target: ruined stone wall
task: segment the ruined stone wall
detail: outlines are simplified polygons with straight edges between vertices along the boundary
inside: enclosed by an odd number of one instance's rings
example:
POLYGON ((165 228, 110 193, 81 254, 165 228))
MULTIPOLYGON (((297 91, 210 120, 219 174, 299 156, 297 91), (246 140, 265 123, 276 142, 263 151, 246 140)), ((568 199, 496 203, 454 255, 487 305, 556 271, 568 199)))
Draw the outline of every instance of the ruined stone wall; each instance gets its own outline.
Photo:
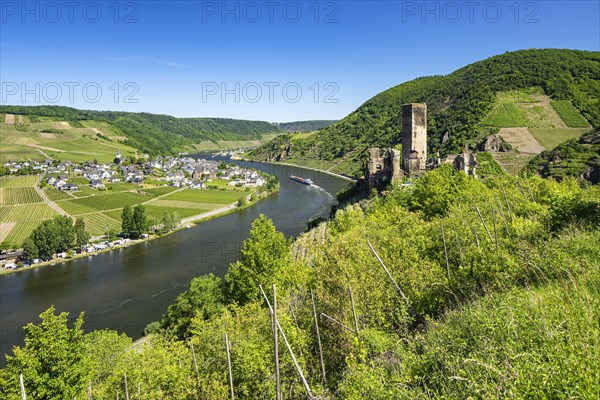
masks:
POLYGON ((400 180, 402 176, 402 171, 400 167, 400 151, 393 149, 386 149, 372 148, 368 150, 369 156, 367 162, 365 174, 365 178, 368 192, 375 187, 380 188, 392 182, 400 180))

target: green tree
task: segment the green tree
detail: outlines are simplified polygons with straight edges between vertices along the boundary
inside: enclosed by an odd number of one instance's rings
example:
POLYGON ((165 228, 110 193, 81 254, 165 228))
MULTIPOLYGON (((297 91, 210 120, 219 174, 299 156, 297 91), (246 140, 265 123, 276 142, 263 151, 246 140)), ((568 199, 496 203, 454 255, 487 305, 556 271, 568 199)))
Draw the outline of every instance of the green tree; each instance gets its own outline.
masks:
POLYGON ((168 232, 174 229, 176 225, 176 217, 174 212, 169 212, 165 211, 162 216, 163 232, 168 232))
MULTIPOLYGON (((51 258, 55 253, 65 251, 69 249, 75 240, 75 231, 70 217, 64 216, 58 216, 51 220, 44 221, 36 227, 29 237, 37 249, 37 254, 40 258, 47 259, 51 258)), ((27 243, 28 250, 34 254, 35 252, 31 242, 27 243)))
POLYGON ((39 250, 33 239, 29 236, 24 242, 22 246, 23 248, 25 258, 29 261, 31 261, 34 259, 39 257, 39 250))
POLYGON ((149 225, 147 216, 145 211, 145 207, 142 205, 136 205, 133 210, 132 221, 132 229, 130 233, 133 238, 138 238, 144 233, 148 230, 149 225))
POLYGON ((85 222, 82 218, 78 218, 75 223, 74 230, 75 228, 75 235, 76 237, 75 242, 76 246, 81 247, 82 247, 86 244, 87 244, 91 236, 89 232, 86 229, 85 222))
POLYGON ((128 205, 123 208, 121 217, 122 221, 122 232, 124 236, 129 236, 130 234, 133 230, 133 213, 132 208, 128 205))
POLYGON ((22 374, 27 395, 33 399, 42 399, 55 400, 72 399, 83 394, 87 385, 89 374, 83 354, 84 333, 82 328, 83 322, 83 313, 78 317, 71 329, 67 325, 68 313, 61 313, 56 316, 52 307, 40 315, 42 322, 38 325, 30 323, 25 326, 25 347, 14 347, 14 356, 7 356, 7 367, 0 372, 2 384, 0 388, 0 397, 6 399, 20 397, 19 375, 22 374))
POLYGON ((170 305, 161 322, 161 327, 170 331, 178 338, 183 339, 189 336, 188 329, 191 321, 195 316, 206 320, 210 318, 214 315, 220 314, 224 301, 222 282, 220 278, 216 277, 212 274, 196 278, 191 281, 189 289, 179 295, 174 304, 170 305))
POLYGON ((70 217, 66 216, 60 216, 53 219, 51 225, 52 229, 58 237, 58 244, 56 252, 62 252, 68 250, 72 246, 76 239, 74 226, 73 225, 73 221, 70 217))
POLYGON ((260 293, 258 287, 259 283, 267 287, 275 281, 278 274, 291 264, 291 241, 287 240, 283 233, 277 231, 271 220, 262 214, 252 224, 249 238, 245 241, 242 247, 240 260, 230 266, 230 269, 225 278, 227 285, 227 294, 229 299, 242 304, 258 298, 260 293))

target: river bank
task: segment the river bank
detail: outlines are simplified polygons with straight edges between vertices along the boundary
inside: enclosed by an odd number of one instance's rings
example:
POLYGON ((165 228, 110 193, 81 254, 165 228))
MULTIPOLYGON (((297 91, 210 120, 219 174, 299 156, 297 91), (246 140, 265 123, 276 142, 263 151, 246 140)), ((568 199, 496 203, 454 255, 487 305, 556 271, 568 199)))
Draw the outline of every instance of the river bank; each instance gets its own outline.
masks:
MULTIPOLYGON (((248 195, 244 204, 240 205, 236 202, 220 208, 185 218, 181 220, 176 228, 168 232, 161 234, 148 234, 148 238, 130 239, 127 243, 114 245, 103 249, 98 249, 91 253, 84 252, 65 257, 56 257, 46 261, 41 262, 24 267, 12 269, 0 269, 0 275, 5 275, 45 267, 52 266, 83 258, 90 258, 100 254, 105 253, 124 248, 126 248, 162 237, 170 235, 181 230, 188 229, 193 225, 197 225, 203 222, 241 210, 253 205, 279 191, 279 186, 276 190, 270 191, 254 192, 248 195), (251 201, 252 195, 256 195, 256 201, 251 201)), ((109 239, 99 239, 91 243, 97 243, 105 241, 109 241, 109 239)))
POLYGON ((264 161, 258 161, 245 158, 236 155, 232 155, 230 159, 238 161, 255 162, 259 162, 265 164, 271 165, 286 166, 305 169, 321 173, 341 179, 353 183, 357 182, 357 179, 347 176, 339 174, 326 170, 319 169, 310 167, 297 165, 289 163, 276 162, 264 161))

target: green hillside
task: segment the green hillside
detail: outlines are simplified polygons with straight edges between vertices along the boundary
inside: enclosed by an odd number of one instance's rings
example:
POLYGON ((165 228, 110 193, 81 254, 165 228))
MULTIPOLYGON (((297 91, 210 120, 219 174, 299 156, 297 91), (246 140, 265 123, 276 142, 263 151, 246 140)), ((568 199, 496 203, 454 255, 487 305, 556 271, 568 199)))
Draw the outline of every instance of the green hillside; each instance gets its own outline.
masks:
MULTIPOLYGON (((377 146, 392 146, 400 143, 401 131, 399 121, 402 103, 426 102, 428 106, 428 142, 430 150, 440 149, 442 154, 457 152, 466 140, 474 144, 490 126, 527 126, 528 122, 514 105, 504 104, 500 108, 497 93, 533 88, 538 88, 540 94, 547 96, 552 102, 552 106, 569 127, 580 127, 586 124, 596 127, 600 126, 600 52, 548 49, 509 52, 469 65, 445 76, 422 77, 396 86, 373 97, 344 119, 306 139, 295 140, 290 136, 282 136, 254 151, 251 156, 257 159, 283 160, 326 168, 336 172, 359 175, 366 148, 377 146), (446 133, 449 137, 443 142, 446 133)), ((537 109, 533 109, 528 115, 531 124, 536 125, 537 109)))
MULTIPOLYGON (((242 141, 253 141, 260 140, 265 136, 283 132, 277 125, 262 121, 252 121, 218 118, 176 118, 171 116, 143 113, 80 110, 66 107, 54 106, 40 106, 36 107, 20 106, 0 106, 0 128, 25 132, 39 130, 35 123, 63 122, 73 129, 98 129, 101 134, 107 137, 115 137, 121 140, 127 145, 149 154, 172 154, 177 152, 193 150, 195 145, 201 142, 242 141), (16 120, 6 123, 6 114, 13 115, 16 120)), ((61 126, 53 128, 61 131, 61 126)))
POLYGON ((124 156, 136 156, 136 149, 127 144, 129 142, 125 136, 113 126, 105 122, 83 121, 85 124, 62 121, 53 122, 46 119, 26 117, 17 115, 13 117, 20 119, 18 124, 5 123, 4 115, 0 115, 3 119, 0 123, 0 143, 2 147, 0 154, 0 163, 4 163, 9 160, 13 161, 28 160, 42 160, 48 158, 78 162, 96 159, 100 162, 109 162, 113 160, 118 150, 124 156), (33 120, 41 122, 28 122, 33 120))

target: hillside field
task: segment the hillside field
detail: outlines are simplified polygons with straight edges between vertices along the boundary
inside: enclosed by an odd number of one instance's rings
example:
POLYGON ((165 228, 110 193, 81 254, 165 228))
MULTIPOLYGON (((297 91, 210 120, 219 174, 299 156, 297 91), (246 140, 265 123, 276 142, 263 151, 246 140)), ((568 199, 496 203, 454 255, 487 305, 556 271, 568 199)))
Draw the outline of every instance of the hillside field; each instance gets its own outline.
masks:
MULTIPOLYGON (((112 139, 122 138, 116 136, 106 123, 100 123, 95 127, 74 128, 67 122, 26 122, 18 124, 9 124, 6 117, 0 121, 0 144, 2 148, 0 155, 0 162, 29 160, 43 160, 49 158, 57 160, 68 160, 76 162, 90 161, 95 159, 101 162, 112 162, 118 149, 123 156, 136 155, 135 149, 126 145, 120 141, 112 139)), ((87 125, 94 126, 94 121, 87 121, 87 125)))
MULTIPOLYGON (((567 100, 554 101, 544 94, 541 88, 534 87, 525 89, 500 92, 496 94, 496 104, 490 113, 482 121, 480 125, 484 128, 498 129, 501 137, 514 148, 509 154, 495 153, 493 155, 497 162, 509 173, 518 173, 537 155, 546 150, 551 150, 570 139, 576 139, 590 130, 590 125, 576 108, 567 100)), ((489 131, 482 128, 481 139, 489 131)))
MULTIPOLYGON (((121 226, 121 215, 123 207, 144 204, 148 218, 152 224, 160 224, 164 213, 174 213, 177 220, 197 215, 229 205, 250 194, 245 189, 228 186, 219 182, 212 182, 217 188, 204 190, 192 189, 179 190, 171 187, 144 187, 128 183, 118 183, 106 185, 108 190, 99 190, 88 187, 87 180, 80 177, 70 179, 79 185, 80 190, 73 192, 63 192, 47 186, 43 190, 45 195, 61 209, 74 219, 82 218, 85 222, 87 230, 94 236, 104 236, 108 230, 119 233, 121 226)), ((0 178, 0 241, 2 248, 19 248, 24 241, 41 221, 55 217, 59 214, 49 206, 34 188, 40 176, 5 176, 0 178)))

